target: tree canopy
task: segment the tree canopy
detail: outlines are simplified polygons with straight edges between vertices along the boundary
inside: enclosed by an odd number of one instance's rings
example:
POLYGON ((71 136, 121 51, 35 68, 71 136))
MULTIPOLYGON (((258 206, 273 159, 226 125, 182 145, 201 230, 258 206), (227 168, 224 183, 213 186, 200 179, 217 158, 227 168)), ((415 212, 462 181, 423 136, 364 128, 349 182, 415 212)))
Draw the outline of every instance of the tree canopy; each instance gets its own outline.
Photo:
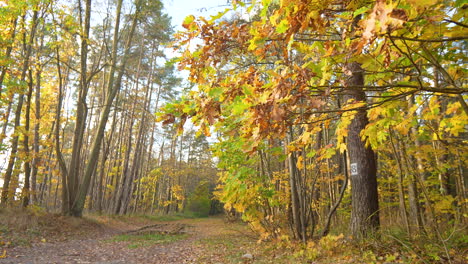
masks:
POLYGON ((268 236, 281 234, 282 209, 289 210, 295 236, 304 239, 313 235, 317 224, 324 234, 328 233, 329 219, 346 195, 346 183, 351 175, 352 191, 353 211, 350 222, 362 212, 367 219, 377 216, 376 222, 361 221, 352 233, 365 234, 378 225, 378 212, 385 213, 385 209, 378 209, 377 198, 387 206, 385 186, 391 186, 396 179, 401 213, 409 232, 415 226, 421 227, 421 214, 428 214, 431 219, 441 212, 431 206, 455 204, 460 212, 466 212, 465 187, 462 174, 467 162, 466 150, 467 102, 466 53, 468 33, 466 18, 467 5, 462 1, 384 1, 279 1, 265 0, 248 3, 234 1, 231 9, 210 18, 188 16, 183 23, 185 30, 176 34, 175 48, 180 50, 179 69, 189 70, 189 78, 198 88, 184 95, 179 101, 166 105, 162 120, 182 126, 189 117, 205 135, 210 135, 213 127, 220 141, 215 148, 222 172, 219 196, 227 208, 234 207, 268 236), (372 164, 356 163, 353 158, 365 149, 370 151, 362 163, 378 157, 377 176, 372 175, 372 164), (358 208, 360 202, 374 200, 373 209, 358 208), (377 186, 370 187, 378 176, 381 195, 377 196, 377 186), (373 189, 363 198, 360 191, 373 189), (420 200, 427 200, 422 213, 420 200), (352 146, 360 142, 365 145, 357 149, 352 146), (428 193, 439 188, 439 195, 428 193))

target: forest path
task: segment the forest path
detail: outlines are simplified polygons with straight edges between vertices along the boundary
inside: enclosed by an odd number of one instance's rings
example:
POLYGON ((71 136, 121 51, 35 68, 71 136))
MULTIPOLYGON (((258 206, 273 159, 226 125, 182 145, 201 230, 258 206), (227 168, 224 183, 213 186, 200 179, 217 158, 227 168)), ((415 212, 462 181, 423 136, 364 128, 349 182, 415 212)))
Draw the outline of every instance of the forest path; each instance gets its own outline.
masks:
MULTIPOLYGON (((250 236, 248 230, 244 225, 237 223, 226 223, 222 217, 211 218, 187 219, 172 221, 155 221, 145 224, 116 222, 101 225, 92 232, 88 231, 84 238, 74 239, 67 239, 63 241, 34 243, 29 247, 16 247, 7 251, 7 258, 0 259, 0 263, 100 263, 104 264, 119 263, 226 263, 221 247, 217 249, 216 240, 220 238, 240 236, 244 239, 250 236)), ((240 257, 236 262, 241 262, 240 257)), ((241 255, 246 252, 239 252, 241 255)), ((249 238, 253 244, 253 239, 249 238)))

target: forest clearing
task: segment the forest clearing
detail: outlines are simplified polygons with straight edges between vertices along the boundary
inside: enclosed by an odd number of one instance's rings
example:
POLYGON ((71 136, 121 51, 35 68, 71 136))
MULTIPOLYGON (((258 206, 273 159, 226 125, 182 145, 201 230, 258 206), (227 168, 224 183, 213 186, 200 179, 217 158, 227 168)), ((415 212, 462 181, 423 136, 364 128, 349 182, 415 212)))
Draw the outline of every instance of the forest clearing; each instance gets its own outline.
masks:
POLYGON ((0 0, 0 263, 416 263, 467 263, 468 255, 468 0, 208 0, 201 2, 185 0, 0 0))

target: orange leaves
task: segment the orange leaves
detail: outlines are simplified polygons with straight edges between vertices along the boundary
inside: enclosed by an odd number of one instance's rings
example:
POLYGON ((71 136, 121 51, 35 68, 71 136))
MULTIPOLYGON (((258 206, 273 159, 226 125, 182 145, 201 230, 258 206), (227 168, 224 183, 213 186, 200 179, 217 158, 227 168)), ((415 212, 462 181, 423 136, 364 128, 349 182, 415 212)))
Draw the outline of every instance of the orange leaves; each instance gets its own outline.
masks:
POLYGON ((190 15, 186 17, 183 22, 182 26, 186 29, 191 29, 195 19, 196 18, 192 15, 190 15))
POLYGON ((387 4, 385 0, 378 0, 375 5, 372 11, 367 18, 361 21, 361 27, 363 30, 362 37, 361 41, 357 45, 357 49, 356 53, 360 53, 364 45, 370 42, 375 38, 381 35, 389 33, 394 30, 401 27, 408 18, 405 10, 395 8, 394 3, 387 4))

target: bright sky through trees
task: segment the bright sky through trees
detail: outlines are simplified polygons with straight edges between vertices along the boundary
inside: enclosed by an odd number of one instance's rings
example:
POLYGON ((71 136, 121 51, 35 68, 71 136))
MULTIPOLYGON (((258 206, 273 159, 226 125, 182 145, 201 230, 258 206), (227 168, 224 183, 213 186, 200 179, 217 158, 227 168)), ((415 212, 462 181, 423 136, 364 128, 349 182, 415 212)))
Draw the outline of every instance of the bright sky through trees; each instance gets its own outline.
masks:
POLYGON ((220 11, 224 10, 228 5, 227 0, 206 0, 202 1, 186 0, 164 0, 163 3, 166 11, 168 15, 172 17, 172 23, 176 30, 182 30, 182 23, 186 16, 191 15, 199 16, 200 15, 206 16, 213 15, 220 11))

